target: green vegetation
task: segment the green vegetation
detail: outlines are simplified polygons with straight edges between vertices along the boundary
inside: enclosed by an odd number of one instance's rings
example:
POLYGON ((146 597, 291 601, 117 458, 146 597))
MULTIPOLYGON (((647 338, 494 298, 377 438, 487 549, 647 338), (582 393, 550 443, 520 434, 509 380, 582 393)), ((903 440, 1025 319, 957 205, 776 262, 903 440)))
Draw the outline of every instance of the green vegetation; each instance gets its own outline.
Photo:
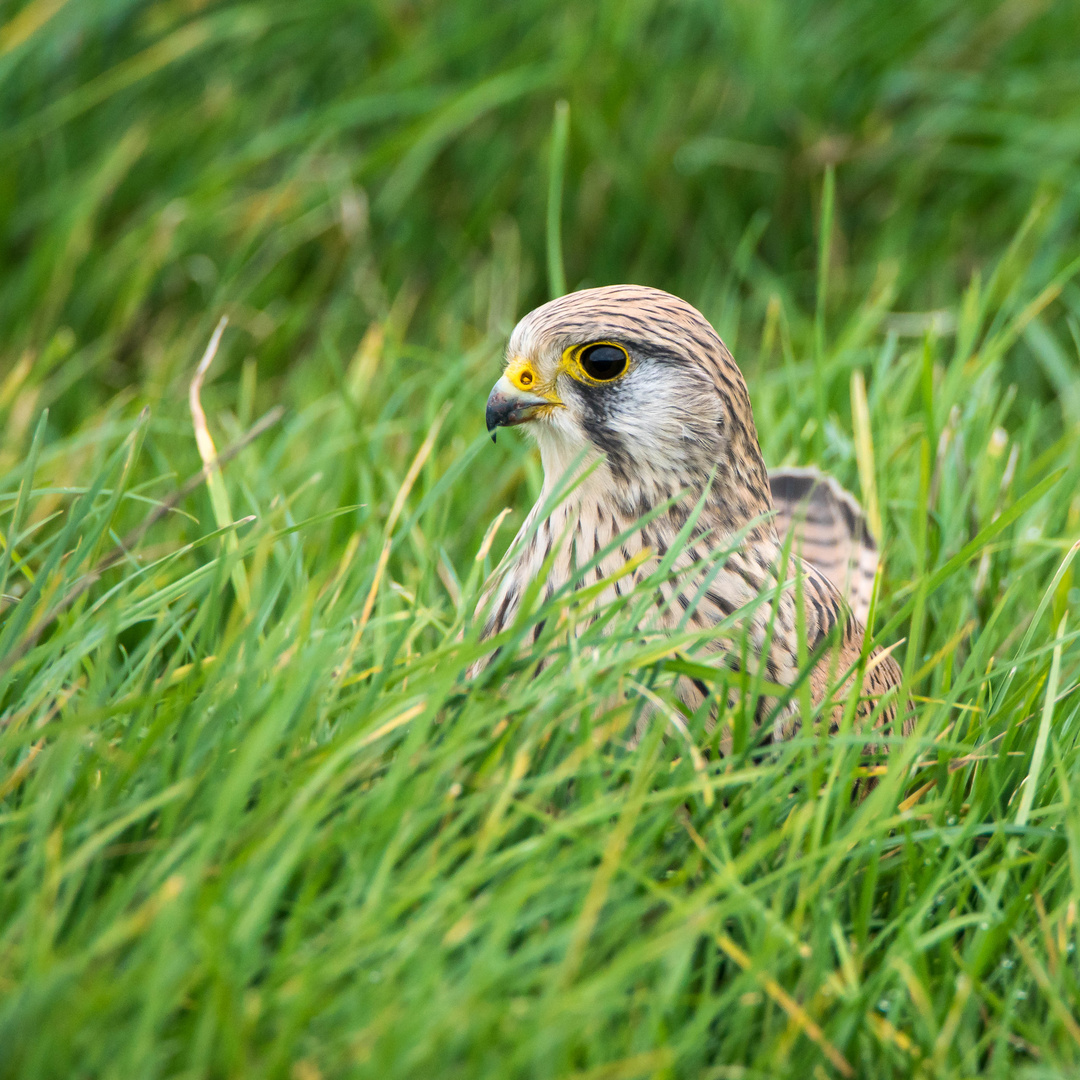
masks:
POLYGON ((1080 597, 1071 556, 1080 525, 1080 16, 1075 1, 791 0, 515 4, 32 0, 0 7, 0 1077, 517 1077, 540 1078, 1074 1077, 1080 1067, 1080 696, 1080 597), (887 562, 874 625, 908 674, 920 721, 864 802, 849 798, 863 738, 806 735, 762 756, 735 708, 736 753, 720 760, 705 718, 674 711, 675 642, 633 634, 626 608, 575 640, 572 597, 530 612, 483 677, 468 682, 478 588, 539 488, 539 467, 523 438, 484 439, 482 412, 507 330, 564 272, 570 287, 631 279, 678 291, 713 319, 746 371, 768 462, 821 462, 881 518, 887 562), (187 391, 212 330, 230 318, 201 397, 222 469, 203 476, 187 391), (561 189, 562 265, 550 200, 561 189))

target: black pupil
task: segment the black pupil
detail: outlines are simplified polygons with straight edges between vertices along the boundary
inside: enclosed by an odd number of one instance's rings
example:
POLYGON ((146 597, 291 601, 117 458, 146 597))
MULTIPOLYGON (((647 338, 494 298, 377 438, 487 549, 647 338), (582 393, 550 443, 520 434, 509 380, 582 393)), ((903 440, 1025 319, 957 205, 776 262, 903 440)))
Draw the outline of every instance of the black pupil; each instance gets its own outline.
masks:
POLYGON ((590 377, 599 381, 612 379, 620 375, 625 369, 627 362, 626 354, 620 349, 612 345, 598 344, 589 347, 583 351, 580 357, 580 362, 583 369, 590 377))

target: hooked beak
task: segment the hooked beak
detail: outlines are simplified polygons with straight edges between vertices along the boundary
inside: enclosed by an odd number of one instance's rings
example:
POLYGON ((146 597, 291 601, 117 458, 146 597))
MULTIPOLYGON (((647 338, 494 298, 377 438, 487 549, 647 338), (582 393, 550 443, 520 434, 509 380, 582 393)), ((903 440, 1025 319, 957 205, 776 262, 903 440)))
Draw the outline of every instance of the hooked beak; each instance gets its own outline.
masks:
POLYGON ((486 425, 494 443, 497 427, 518 425, 532 418, 540 408, 561 404, 558 400, 534 394, 516 387, 504 374, 496 383, 487 399, 486 412, 486 425))

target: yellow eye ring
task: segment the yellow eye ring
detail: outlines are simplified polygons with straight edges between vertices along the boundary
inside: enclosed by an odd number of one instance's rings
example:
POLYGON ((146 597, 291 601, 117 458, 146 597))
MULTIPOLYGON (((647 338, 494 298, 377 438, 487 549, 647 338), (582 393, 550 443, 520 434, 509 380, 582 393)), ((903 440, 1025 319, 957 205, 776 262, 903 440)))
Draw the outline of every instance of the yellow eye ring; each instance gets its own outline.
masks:
POLYGON ((564 363, 569 373, 579 381, 589 384, 596 385, 614 382, 628 371, 630 364, 630 358, 627 349, 619 343, 610 341, 596 341, 570 347, 563 354, 564 363))

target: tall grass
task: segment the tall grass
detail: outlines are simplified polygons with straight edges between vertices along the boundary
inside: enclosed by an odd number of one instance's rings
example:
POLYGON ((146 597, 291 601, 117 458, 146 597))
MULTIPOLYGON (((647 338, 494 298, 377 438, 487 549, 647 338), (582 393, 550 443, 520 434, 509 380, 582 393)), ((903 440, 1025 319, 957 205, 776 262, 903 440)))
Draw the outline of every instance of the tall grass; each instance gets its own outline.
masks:
POLYGON ((1080 93, 1075 4, 845 4, 379 5, 50 4, 33 0, 0 29, 0 243, 8 269, 0 284, 0 1074, 7 1076, 752 1077, 1072 1077, 1080 1066, 1080 790, 1076 551, 1080 525, 1080 292, 1074 282, 1080 93), (475 597, 541 480, 524 439, 485 440, 481 412, 507 330, 563 263, 569 285, 642 280, 683 293, 715 320, 746 372, 769 464, 818 460, 860 495, 880 524, 886 564, 874 625, 902 664, 919 709, 916 734, 893 748, 869 797, 851 801, 863 738, 803 736, 763 754, 738 706, 716 727, 680 712, 672 689, 693 643, 634 633, 633 596, 579 636, 575 597, 527 606, 495 662, 473 681, 475 597), (205 470, 186 397, 196 365, 221 314, 231 317, 200 397, 220 468, 205 470), (560 259, 551 259, 549 198, 564 138, 560 259), (714 753, 725 723, 736 733, 731 756, 714 753), (569 102, 569 136, 551 111, 569 102))

